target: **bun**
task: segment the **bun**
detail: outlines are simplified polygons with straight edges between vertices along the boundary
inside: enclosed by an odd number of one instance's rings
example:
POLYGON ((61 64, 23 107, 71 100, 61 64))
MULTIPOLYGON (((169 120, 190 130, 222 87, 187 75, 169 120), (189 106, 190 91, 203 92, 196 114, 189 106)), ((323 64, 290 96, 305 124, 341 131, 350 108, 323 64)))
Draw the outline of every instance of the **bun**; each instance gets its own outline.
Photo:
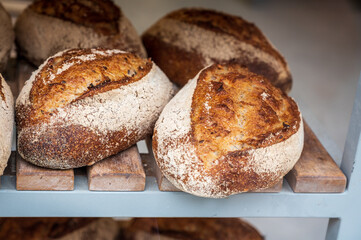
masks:
POLYGON ((12 138, 13 134, 14 122, 14 100, 10 88, 5 81, 0 73, 0 124, 1 128, 0 135, 0 175, 2 175, 4 170, 6 166, 11 153, 12 138))
POLYGON ((113 49, 119 49, 137 54, 142 57, 146 57, 146 53, 139 37, 135 29, 119 8, 111 0, 38 0, 28 6, 18 18, 15 27, 17 44, 20 50, 20 54, 24 56, 34 64, 39 65, 49 57, 60 51, 72 48, 84 48, 101 47, 113 49))
POLYGON ((214 63, 222 63, 233 59, 253 72, 262 75, 268 79, 276 86, 287 92, 291 89, 292 82, 292 78, 286 62, 279 52, 273 47, 269 41, 255 25, 246 21, 242 18, 211 10, 192 8, 176 10, 162 18, 152 26, 143 34, 142 39, 149 55, 158 66, 163 70, 170 80, 181 86, 185 85, 189 79, 193 78, 201 69, 214 63))
POLYGON ((6 11, 0 1, 0 72, 4 71, 8 60, 13 43, 14 39, 14 32, 13 30, 10 16, 6 11))
POLYGON ((156 124, 153 137, 153 150, 158 166, 167 179, 179 189, 198 196, 218 198, 241 192, 272 187, 290 170, 299 158, 303 147, 303 124, 301 115, 296 104, 291 98, 275 87, 265 78, 235 64, 218 65, 216 64, 203 70, 183 88, 178 93, 165 107, 156 124))
POLYGON ((79 167, 89 165, 128 148, 152 132, 154 124, 163 108, 172 96, 172 84, 158 67, 149 60, 140 58, 133 54, 117 50, 95 49, 75 49, 61 52, 45 61, 26 83, 17 100, 16 109, 18 136, 18 151, 24 159, 38 166, 63 169, 79 167))

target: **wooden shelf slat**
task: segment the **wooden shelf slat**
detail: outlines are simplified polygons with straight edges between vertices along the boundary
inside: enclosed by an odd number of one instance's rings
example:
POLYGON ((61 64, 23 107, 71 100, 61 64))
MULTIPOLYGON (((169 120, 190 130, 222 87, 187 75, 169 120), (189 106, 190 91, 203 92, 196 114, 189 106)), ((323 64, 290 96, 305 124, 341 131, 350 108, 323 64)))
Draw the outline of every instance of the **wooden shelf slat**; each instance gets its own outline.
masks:
POLYGON ((42 191, 68 191, 74 189, 74 172, 72 169, 68 170, 58 170, 50 169, 39 167, 27 162, 17 153, 16 160, 16 190, 42 191))
POLYGON ((145 174, 138 149, 135 145, 130 148, 126 150, 108 158, 101 161, 87 168, 88 182, 89 190, 98 191, 143 191, 145 188, 145 174))
POLYGON ((304 147, 301 157, 294 167, 286 176, 286 178, 293 191, 297 193, 341 193, 345 191, 346 185, 346 178, 345 176, 323 146, 304 120, 304 128, 305 132, 304 147))

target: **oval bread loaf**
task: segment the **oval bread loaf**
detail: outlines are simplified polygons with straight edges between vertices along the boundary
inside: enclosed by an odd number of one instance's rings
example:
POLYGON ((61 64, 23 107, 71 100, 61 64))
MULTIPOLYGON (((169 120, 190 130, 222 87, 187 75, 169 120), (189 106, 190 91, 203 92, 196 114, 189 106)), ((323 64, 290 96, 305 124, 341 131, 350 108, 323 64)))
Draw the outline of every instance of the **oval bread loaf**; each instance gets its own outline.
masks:
POLYGON ((45 61, 26 83, 17 100, 16 109, 18 136, 18 151, 24 159, 37 165, 50 168, 66 169, 90 165, 109 156, 117 153, 131 146, 152 132, 154 124, 163 108, 172 96, 173 92, 172 84, 161 70, 150 60, 140 58, 133 54, 117 50, 93 49, 75 49, 61 52, 45 61))
POLYGON ((119 8, 111 0, 37 0, 27 7, 22 14, 18 17, 15 27, 16 37, 16 41, 22 55, 36 65, 39 65, 49 57, 60 51, 72 48, 84 48, 101 47, 113 49, 120 49, 129 52, 135 53, 142 57, 146 57, 146 53, 139 37, 135 29, 119 8))
POLYGON ((128 227, 124 229, 125 240, 221 240, 265 240, 254 226, 238 218, 133 218, 128 227))
POLYGON ((165 176, 178 188, 184 191, 198 196, 218 198, 241 192, 271 187, 279 181, 293 166, 299 158, 303 147, 303 122, 296 103, 262 76, 252 73, 236 64, 219 65, 215 64, 203 70, 183 88, 178 93, 165 107, 156 124, 153 137, 153 151, 158 165, 165 176))
POLYGON ((201 69, 214 63, 220 63, 234 59, 240 64, 245 66, 251 71, 266 77, 276 86, 287 92, 291 89, 292 82, 292 78, 286 62, 279 52, 273 47, 269 41, 255 25, 246 21, 242 18, 211 10, 192 8, 188 8, 175 11, 162 18, 147 30, 142 36, 143 42, 148 54, 159 67, 163 70, 170 80, 182 86, 190 79, 194 77, 201 69))
POLYGON ((11 153, 11 148, 13 132, 14 124, 14 100, 10 88, 5 81, 0 73, 0 124, 1 128, 0 135, 0 175, 2 175, 4 170, 6 166, 11 153))
POLYGON ((1 72, 5 69, 10 53, 10 51, 12 47, 14 39, 14 32, 13 30, 10 16, 6 11, 0 1, 0 72, 1 72))

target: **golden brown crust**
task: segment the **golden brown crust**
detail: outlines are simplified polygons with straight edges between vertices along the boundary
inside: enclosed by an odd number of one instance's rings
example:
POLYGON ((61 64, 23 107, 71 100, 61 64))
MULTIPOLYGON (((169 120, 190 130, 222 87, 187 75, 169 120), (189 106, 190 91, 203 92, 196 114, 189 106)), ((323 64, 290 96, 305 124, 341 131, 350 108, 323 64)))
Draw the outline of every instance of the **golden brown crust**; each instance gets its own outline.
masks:
POLYGON ((191 119, 193 140, 200 157, 204 162, 206 166, 214 161, 227 155, 231 156, 252 149, 269 146, 286 140, 295 133, 299 129, 300 119, 300 115, 297 105, 293 100, 278 89, 273 87, 270 82, 258 75, 252 73, 236 64, 228 64, 226 65, 214 65, 201 73, 193 97, 191 119))
POLYGON ((247 70, 234 63, 229 63, 224 65, 216 64, 204 69, 183 88, 177 94, 165 108, 160 116, 155 128, 153 138, 153 150, 158 166, 166 177, 178 188, 184 191, 198 196, 218 198, 242 192, 271 187, 283 178, 299 159, 303 146, 303 125, 301 115, 295 102, 280 90, 275 87, 266 79, 247 70))
MULTIPOLYGON (((139 80, 149 73, 153 63, 150 60, 142 59, 130 53, 115 54, 110 56, 103 56, 92 49, 76 50, 69 50, 58 56, 50 58, 43 67, 41 71, 37 74, 30 93, 29 97, 32 107, 21 111, 21 116, 18 116, 18 123, 21 128, 25 124, 35 124, 40 121, 44 121, 54 114, 56 108, 63 107, 79 100, 104 92, 112 90, 139 80), (81 62, 83 54, 94 54, 94 59, 87 62, 86 66, 81 62), (26 112, 25 116, 22 112, 26 112)), ((106 50, 98 48, 99 52, 106 50)))
POLYGON ((58 18, 63 20, 72 22, 87 27, 93 28, 97 32, 106 35, 116 34, 119 32, 118 21, 122 14, 120 10, 112 1, 108 0, 37 0, 29 6, 34 12, 52 17, 58 18))
POLYGON ((257 26, 247 21, 240 17, 212 10, 192 8, 183 8, 185 9, 178 10, 169 14, 164 18, 174 19, 186 23, 190 24, 221 34, 225 34, 230 35, 234 37, 240 41, 248 43, 259 49, 268 53, 274 57, 281 62, 286 67, 286 63, 283 57, 273 48, 257 26))
POLYGON ((214 240, 218 239, 231 240, 262 240, 263 238, 255 228, 246 222, 236 218, 176 218, 172 219, 166 218, 143 218, 139 219, 133 219, 129 227, 125 229, 126 240, 130 240, 137 239, 137 236, 142 236, 142 239, 157 239, 161 238, 183 240, 214 240))
POLYGON ((149 60, 140 58, 135 55, 117 50, 98 49, 79 49, 64 51, 48 59, 31 77, 26 83, 17 100, 16 109, 16 115, 18 135, 18 151, 24 159, 39 166, 60 169, 66 169, 95 164, 94 163, 128 148, 152 132, 154 124, 163 108, 172 96, 172 85, 166 77, 156 65, 149 60))

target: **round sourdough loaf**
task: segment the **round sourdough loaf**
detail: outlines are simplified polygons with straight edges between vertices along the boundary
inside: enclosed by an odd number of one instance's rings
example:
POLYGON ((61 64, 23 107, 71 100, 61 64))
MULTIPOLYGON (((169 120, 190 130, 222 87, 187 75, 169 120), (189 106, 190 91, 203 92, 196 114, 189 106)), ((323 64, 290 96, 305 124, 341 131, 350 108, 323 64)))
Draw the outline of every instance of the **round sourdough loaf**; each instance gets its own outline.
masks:
POLYGON ((18 18, 15 26, 16 40, 20 53, 36 65, 40 65, 45 60, 49 57, 60 51, 72 48, 84 48, 101 47, 113 49, 120 49, 129 52, 135 53, 142 57, 146 57, 146 53, 139 37, 135 29, 119 8, 111 0, 37 0, 27 7, 24 11, 18 18))
POLYGON ((6 11, 0 1, 0 72, 1 72, 5 69, 7 61, 8 60, 13 43, 14 39, 14 34, 13 30, 10 16, 6 11))
POLYGON ((246 21, 242 18, 211 10, 193 8, 176 10, 162 18, 147 30, 142 36, 143 42, 148 54, 159 67, 163 70, 170 80, 182 86, 190 79, 194 77, 202 68, 214 63, 220 63, 234 59, 240 64, 246 66, 251 71, 266 77, 276 86, 287 92, 291 89, 292 81, 291 75, 286 62, 279 52, 273 47, 269 41, 255 25, 246 21))
POLYGON ((16 114, 18 134, 18 151, 24 159, 37 165, 50 168, 66 169, 90 165, 109 156, 117 153, 131 146, 152 132, 154 124, 163 108, 172 96, 173 92, 172 84, 161 70, 152 62, 148 59, 142 59, 131 53, 127 53, 119 50, 91 49, 75 49, 61 52, 46 60, 25 84, 16 102, 16 114))
POLYGON ((193 79, 189 81, 165 107, 156 124, 153 137, 153 151, 158 165, 165 176, 178 188, 184 191, 198 196, 218 198, 241 192, 271 187, 279 181, 294 165, 299 158, 303 147, 303 122, 297 106, 293 100, 263 77, 255 74, 236 64, 229 64, 223 65, 213 65, 203 70, 193 79))
POLYGON ((1 128, 0 135, 0 175, 2 175, 4 170, 6 166, 11 153, 11 148, 13 132, 14 124, 14 100, 10 88, 7 84, 4 79, 0 73, 0 124, 1 128))

